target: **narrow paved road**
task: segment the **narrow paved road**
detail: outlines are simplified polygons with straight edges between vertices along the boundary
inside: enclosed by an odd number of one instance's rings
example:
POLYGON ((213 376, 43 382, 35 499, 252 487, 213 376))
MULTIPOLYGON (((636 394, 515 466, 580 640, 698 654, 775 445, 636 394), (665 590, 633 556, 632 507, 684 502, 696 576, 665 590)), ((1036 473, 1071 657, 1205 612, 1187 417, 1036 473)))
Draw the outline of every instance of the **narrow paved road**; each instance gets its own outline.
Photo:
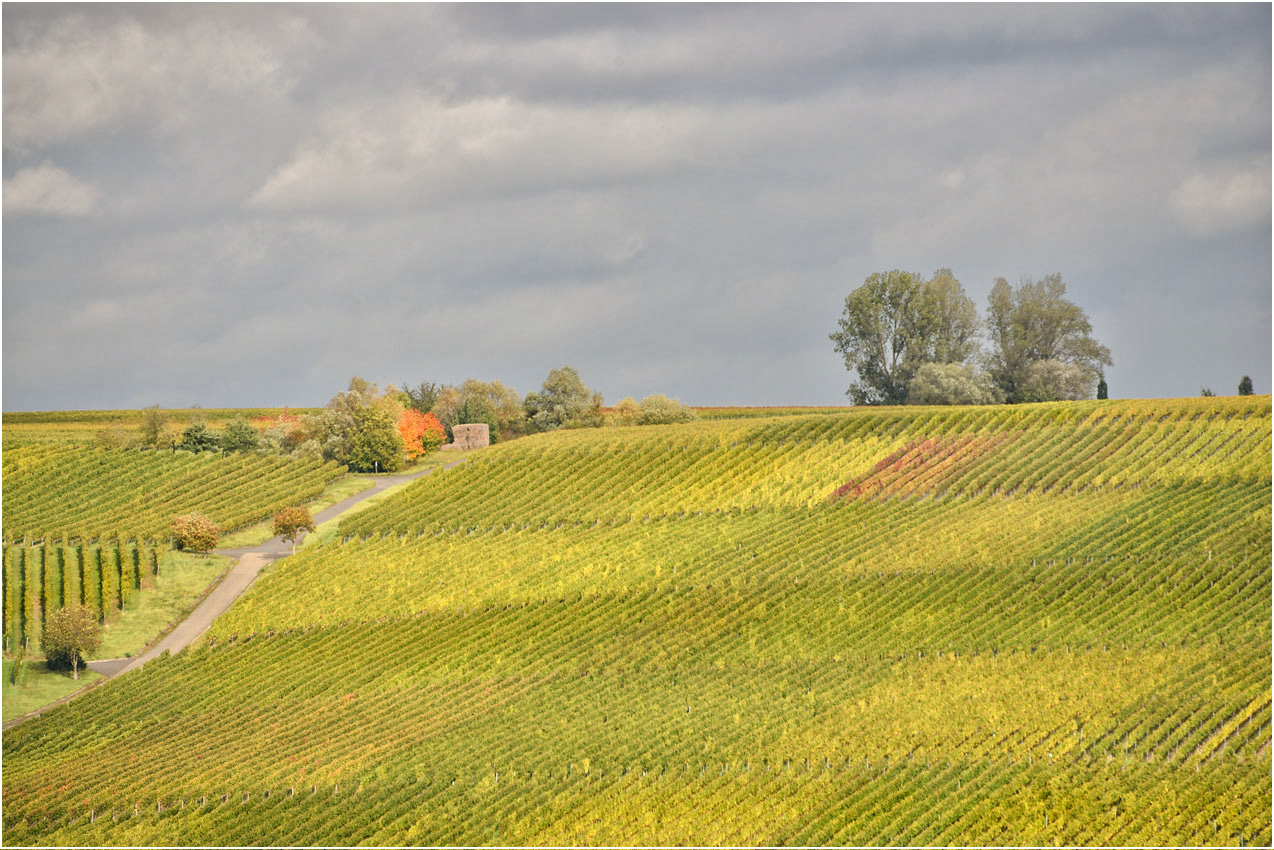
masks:
MULTIPOLYGON (((96 660, 87 662, 87 667, 109 679, 140 667, 166 651, 175 654, 192 643, 208 629, 216 618, 226 611, 251 584, 263 567, 277 559, 292 554, 292 544, 278 536, 259 545, 247 548, 215 550, 219 554, 238 558, 237 562, 191 614, 162 639, 142 654, 132 658, 96 660)), ((393 486, 411 481, 433 472, 437 467, 406 475, 376 477, 371 487, 313 515, 316 525, 342 515, 354 505, 393 486)), ((4 729, 10 728, 84 692, 86 688, 36 711, 5 723, 4 729)), ((464 462, 465 457, 440 467, 450 469, 464 462)))
MULTIPOLYGON (((138 668, 166 651, 175 654, 189 645, 209 628, 214 620, 226 611, 250 585, 264 566, 292 553, 292 544, 280 537, 274 537, 254 547, 235 549, 218 549, 215 553, 239 558, 237 562, 216 587, 188 617, 159 642, 141 655, 134 658, 88 661, 88 668, 110 677, 138 668)), ((376 477, 371 487, 315 514, 313 518, 316 525, 338 517, 354 505, 393 486, 409 482, 432 472, 436 466, 408 475, 376 477)), ((461 463, 462 459, 441 468, 449 469, 461 463)))

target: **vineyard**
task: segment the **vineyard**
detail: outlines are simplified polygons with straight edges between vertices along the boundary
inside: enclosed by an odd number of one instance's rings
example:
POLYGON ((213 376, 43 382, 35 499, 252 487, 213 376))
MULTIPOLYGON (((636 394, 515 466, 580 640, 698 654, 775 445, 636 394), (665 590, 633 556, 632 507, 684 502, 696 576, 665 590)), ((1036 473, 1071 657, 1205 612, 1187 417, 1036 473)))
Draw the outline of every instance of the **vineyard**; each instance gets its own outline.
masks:
MULTIPOLYGON (((91 845, 249 844, 308 845, 1269 845, 1271 841, 1271 410, 1269 396, 963 408, 861 409, 546 434, 499 444, 342 522, 338 539, 277 562, 195 647, 112 682, 4 735, 3 826, 8 844, 91 845)), ((125 545, 78 554, 60 542, 10 549, 4 573, 66 576, 49 564, 108 564, 94 597, 116 604, 116 564, 146 563, 125 545)))
MULTIPOLYGON (((139 430, 145 412, 141 410, 87 410, 83 411, 7 412, 3 414, 4 450, 34 443, 57 443, 67 445, 94 446, 101 431, 112 429, 135 433, 139 430)), ((233 419, 241 416, 248 419, 270 419, 283 415, 301 416, 318 412, 316 408, 275 408, 215 409, 193 408, 159 410, 159 415, 180 431, 189 421, 202 421, 212 428, 220 430, 233 419)))
POLYGON ((208 454, 84 448, 49 442, 19 445, 4 452, 3 638, 5 651, 41 651, 42 621, 65 604, 84 604, 105 623, 129 605, 134 595, 153 582, 169 537, 173 517, 190 513, 205 514, 225 530, 247 526, 315 497, 346 470, 336 464, 247 455, 224 457, 208 454))
POLYGON ((792 415, 806 415, 818 413, 843 413, 849 411, 850 407, 697 407, 693 408, 698 418, 705 420, 767 418, 792 415))
POLYGON ((37 444, 6 448, 3 458, 4 503, 3 532, 6 541, 55 539, 100 540, 154 540, 168 537, 173 516, 194 512, 208 516, 224 530, 239 528, 271 516, 278 510, 313 499, 346 470, 334 463, 242 454, 227 457, 176 452, 80 448, 55 444, 37 444))

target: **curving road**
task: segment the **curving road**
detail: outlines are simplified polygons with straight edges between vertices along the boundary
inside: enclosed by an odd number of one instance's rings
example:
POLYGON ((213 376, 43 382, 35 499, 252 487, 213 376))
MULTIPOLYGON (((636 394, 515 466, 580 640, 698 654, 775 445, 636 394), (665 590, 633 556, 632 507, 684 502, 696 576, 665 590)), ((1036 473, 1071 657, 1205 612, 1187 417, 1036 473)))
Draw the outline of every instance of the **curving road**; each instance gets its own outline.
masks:
MULTIPOLYGON (((139 656, 129 658, 89 661, 87 667, 109 678, 140 667, 166 651, 175 654, 189 645, 209 628, 214 620, 228 609, 249 586, 263 567, 277 559, 292 554, 292 544, 280 537, 274 537, 257 546, 237 549, 217 549, 215 553, 238 558, 237 562, 188 617, 161 640, 139 656)), ((436 466, 408 475, 377 477, 371 487, 313 515, 315 525, 337 518, 354 505, 393 486, 409 482, 432 472, 436 466)), ((441 468, 449 469, 463 462, 463 458, 441 468)))
MULTIPOLYGON (((166 651, 175 654, 192 643, 208 629, 216 618, 226 611, 251 584, 263 567, 277 559, 292 554, 292 544, 278 536, 257 546, 237 549, 218 549, 215 553, 238 558, 237 562, 191 614, 158 642, 137 657, 88 661, 86 667, 106 677, 93 685, 141 667, 166 651)), ((372 487, 314 514, 313 518, 316 525, 338 517, 354 505, 393 486, 411 481, 433 472, 436 466, 412 474, 376 477, 372 487)), ((10 728, 84 692, 87 687, 41 709, 5 723, 4 729, 10 728)), ((446 471, 464 462, 465 457, 440 467, 446 471)))

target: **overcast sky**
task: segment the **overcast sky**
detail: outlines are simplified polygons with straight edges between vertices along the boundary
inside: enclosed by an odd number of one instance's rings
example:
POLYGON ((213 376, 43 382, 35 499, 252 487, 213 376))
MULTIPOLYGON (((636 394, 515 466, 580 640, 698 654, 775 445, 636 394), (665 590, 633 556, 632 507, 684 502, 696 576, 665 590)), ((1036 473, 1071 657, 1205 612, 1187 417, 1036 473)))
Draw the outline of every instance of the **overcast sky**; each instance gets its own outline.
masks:
POLYGON ((1116 363, 1107 373, 1112 398, 1233 394, 1243 373, 1265 394, 1271 387, 1271 5, 367 5, 75 5, 3 4, 3 410, 322 405, 355 375, 384 384, 500 379, 525 395, 565 363, 610 402, 660 392, 695 405, 843 405, 851 378, 830 340, 848 293, 876 271, 951 269, 984 314, 992 281, 1059 272, 1116 363))

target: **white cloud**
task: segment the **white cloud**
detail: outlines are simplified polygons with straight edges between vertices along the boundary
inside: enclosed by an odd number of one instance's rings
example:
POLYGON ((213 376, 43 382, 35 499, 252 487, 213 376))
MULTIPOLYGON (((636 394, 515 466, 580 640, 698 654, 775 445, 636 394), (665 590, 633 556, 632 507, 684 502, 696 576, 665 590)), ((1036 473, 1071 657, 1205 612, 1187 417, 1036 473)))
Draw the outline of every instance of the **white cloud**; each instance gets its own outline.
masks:
POLYGON ((1227 230, 1235 230, 1269 223, 1271 210, 1271 173, 1269 163, 1240 170, 1193 174, 1183 181, 1172 195, 1172 207, 1181 222, 1193 232, 1205 235, 1227 230))
POLYGON ((526 103, 502 96, 451 104, 418 92, 330 109, 319 123, 320 129, 249 198, 249 207, 279 211, 340 209, 401 208, 427 202, 569 187, 587 181, 609 182, 664 171, 688 162, 706 117, 699 111, 671 106, 644 108, 610 105, 586 107, 526 103))
POLYGON ((50 163, 46 162, 37 167, 20 170, 11 178, 3 181, 3 208, 5 214, 28 214, 75 217, 90 215, 98 206, 98 192, 93 187, 50 163))
POLYGON ((165 17, 167 9, 133 10, 107 22, 100 14, 73 13, 60 17, 51 27, 34 27, 5 44, 3 86, 4 148, 21 153, 141 122, 176 131, 198 121, 212 103, 224 100, 269 100, 292 86, 281 56, 293 45, 309 43, 305 28, 286 18, 256 29, 238 25, 237 12, 207 10, 173 28, 165 17))
POLYGON ((119 301, 98 299, 74 309, 67 320, 67 329, 78 333, 88 331, 106 334, 113 328, 117 328, 129 317, 126 309, 119 301))

